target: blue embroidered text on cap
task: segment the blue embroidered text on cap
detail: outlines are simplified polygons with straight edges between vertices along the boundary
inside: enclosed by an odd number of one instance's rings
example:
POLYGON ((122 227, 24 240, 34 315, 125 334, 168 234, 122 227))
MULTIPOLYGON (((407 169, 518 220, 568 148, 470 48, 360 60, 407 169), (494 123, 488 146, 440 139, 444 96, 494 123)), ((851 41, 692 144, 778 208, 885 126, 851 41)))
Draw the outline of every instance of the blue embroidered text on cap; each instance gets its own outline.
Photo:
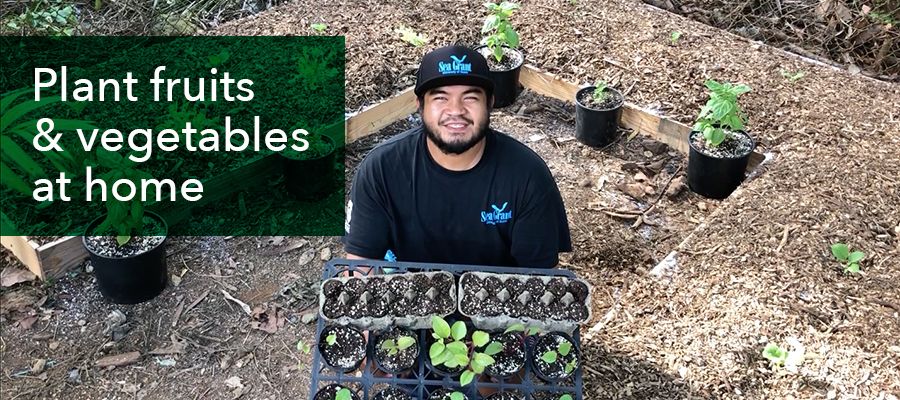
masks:
POLYGON ((458 58, 455 56, 451 55, 452 62, 439 62, 438 65, 439 71, 442 75, 461 74, 467 74, 472 71, 472 67, 471 63, 464 63, 464 62, 468 55, 463 55, 462 58, 458 58))

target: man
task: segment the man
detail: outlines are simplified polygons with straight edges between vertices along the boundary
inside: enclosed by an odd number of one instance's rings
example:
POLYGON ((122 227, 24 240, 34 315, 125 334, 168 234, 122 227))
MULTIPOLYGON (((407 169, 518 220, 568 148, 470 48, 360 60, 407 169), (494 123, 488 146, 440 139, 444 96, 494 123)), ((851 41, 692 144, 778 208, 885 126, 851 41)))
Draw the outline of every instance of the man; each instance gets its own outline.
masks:
POLYGON ((493 85, 485 59, 476 51, 460 46, 447 46, 424 55, 418 71, 415 92, 423 124, 398 135, 373 149, 362 162, 353 181, 347 211, 346 234, 343 240, 348 259, 381 259, 390 250, 399 261, 549 268, 558 265, 558 253, 571 251, 571 241, 565 210, 557 185, 543 160, 529 148, 512 138, 489 128, 489 118, 493 103, 493 85))

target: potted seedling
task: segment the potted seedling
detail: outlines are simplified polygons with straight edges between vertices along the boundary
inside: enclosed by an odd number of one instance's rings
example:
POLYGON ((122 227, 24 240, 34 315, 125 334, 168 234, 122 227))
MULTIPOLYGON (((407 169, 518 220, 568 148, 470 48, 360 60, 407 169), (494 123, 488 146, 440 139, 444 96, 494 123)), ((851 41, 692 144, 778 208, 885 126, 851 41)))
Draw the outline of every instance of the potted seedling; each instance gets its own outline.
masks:
POLYGON ((379 335, 375 341, 375 361, 380 369, 391 374, 397 374, 413 367, 418 357, 419 351, 417 336, 414 331, 398 328, 393 328, 379 335))
MULTIPOLYGON (((108 193, 106 203, 107 214, 97 218, 88 225, 82 239, 84 247, 88 251, 94 272, 101 294, 115 304, 135 304, 151 300, 164 290, 167 280, 167 270, 165 244, 168 231, 167 223, 157 214, 144 210, 144 206, 136 194, 132 201, 120 201, 108 193)), ((97 152, 98 164, 108 170, 99 176, 109 185, 122 179, 130 180, 137 188, 139 180, 153 178, 148 174, 135 168, 133 161, 113 152, 102 150, 97 152)), ((147 198, 154 198, 154 191, 149 187, 147 198)), ((98 196, 101 187, 97 186, 94 196, 98 196)))
POLYGON ((526 359, 525 326, 520 324, 516 324, 511 326, 501 333, 492 335, 492 343, 499 343, 501 347, 500 351, 493 355, 494 362, 485 368, 485 373, 490 376, 500 378, 507 378, 517 373, 524 366, 526 359))
POLYGON ((755 146, 755 141, 744 129, 746 117, 738 104, 738 96, 751 90, 744 84, 721 83, 708 79, 706 86, 710 91, 708 102, 701 110, 696 123, 689 135, 689 143, 690 147, 687 176, 688 184, 692 191, 709 198, 723 199, 732 193, 743 180, 749 157, 755 146))
POLYGON ((489 12, 485 19, 481 32, 486 35, 476 49, 486 58, 494 85, 494 107, 499 108, 507 106, 514 103, 518 95, 520 69, 524 61, 524 54, 518 49, 519 43, 519 37, 509 20, 510 16, 519 8, 518 4, 512 2, 504 1, 498 4, 492 2, 484 3, 489 12))
POLYGON ((334 189, 334 179, 330 179, 335 174, 335 161, 336 147, 333 139, 326 135, 311 133, 304 138, 308 143, 308 147, 303 151, 297 151, 289 147, 280 152, 286 188, 295 198, 303 200, 317 200, 334 189))
POLYGON ((517 392, 505 391, 501 391, 503 392, 498 392, 488 396, 486 400, 524 400, 525 396, 517 392))
POLYGON ((624 97, 620 92, 601 81, 592 86, 585 87, 579 90, 576 95, 576 137, 581 143, 594 147, 603 147, 615 141, 621 115, 621 109, 624 103, 624 97))
POLYGON ((350 326, 330 325, 325 328, 320 335, 317 348, 322 357, 323 361, 332 368, 340 372, 346 373, 356 370, 360 365, 366 354, 366 339, 362 332, 350 326))
POLYGON ((372 397, 372 400, 413 400, 412 396, 407 392, 397 387, 391 386, 380 390, 372 397))
POLYGON ((332 384, 324 387, 318 391, 314 397, 314 400, 360 400, 359 396, 352 390, 339 384, 332 384))
POLYGON ((461 392, 445 388, 441 388, 436 390, 429 395, 428 400, 469 400, 469 397, 461 392))
POLYGON ((572 376, 580 366, 580 352, 572 338, 566 334, 559 332, 550 332, 539 337, 534 346, 532 352, 532 362, 536 374, 541 378, 550 382, 555 382, 572 376))
POLYGON ((493 355, 498 354, 502 349, 502 344, 490 341, 490 335, 486 332, 478 330, 472 332, 471 337, 467 337, 468 329, 465 323, 457 320, 452 326, 442 318, 435 315, 432 319, 432 336, 434 340, 429 348, 429 358, 431 366, 440 374, 454 376, 460 373, 460 385, 465 386, 472 382, 476 375, 484 372, 485 368, 494 363, 493 355), (483 347, 483 351, 477 350, 483 347))

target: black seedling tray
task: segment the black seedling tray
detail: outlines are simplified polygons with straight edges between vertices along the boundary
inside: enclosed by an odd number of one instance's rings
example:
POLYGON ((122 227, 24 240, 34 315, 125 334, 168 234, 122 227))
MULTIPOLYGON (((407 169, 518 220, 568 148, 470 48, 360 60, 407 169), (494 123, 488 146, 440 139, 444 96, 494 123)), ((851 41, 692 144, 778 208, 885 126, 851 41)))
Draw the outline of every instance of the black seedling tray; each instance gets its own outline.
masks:
MULTIPOLYGON (((576 400, 582 400, 582 368, 578 368, 572 376, 563 381, 554 383, 541 380, 532 370, 531 358, 527 357, 521 382, 514 382, 509 379, 493 378, 491 382, 480 382, 478 377, 463 389, 459 387, 458 377, 445 377, 433 371, 426 361, 428 357, 428 329, 417 330, 420 351, 416 365, 412 371, 404 373, 402 377, 393 376, 387 377, 375 374, 388 375, 379 371, 374 360, 374 350, 375 335, 370 332, 367 347, 367 357, 359 369, 350 373, 340 373, 329 367, 323 362, 317 348, 314 348, 309 399, 313 399, 319 389, 333 383, 348 387, 359 395, 361 400, 368 400, 379 390, 390 385, 406 390, 417 400, 427 400, 430 393, 440 388, 448 388, 462 392, 471 400, 480 400, 478 388, 491 388, 503 391, 515 391, 524 396, 526 400, 555 400, 567 392, 576 400), (536 397, 540 394, 550 395, 536 397)), ((537 269, 445 264, 440 264, 334 259, 325 264, 322 280, 339 276, 348 270, 362 275, 411 272, 445 271, 453 273, 457 280, 462 273, 470 271, 550 276, 576 277, 572 272, 558 269, 537 269)), ((316 343, 326 323, 321 315, 317 322, 316 343)), ((577 328, 572 336, 578 349, 581 349, 580 336, 577 328)), ((526 340, 526 356, 530 354, 534 340, 526 340)))

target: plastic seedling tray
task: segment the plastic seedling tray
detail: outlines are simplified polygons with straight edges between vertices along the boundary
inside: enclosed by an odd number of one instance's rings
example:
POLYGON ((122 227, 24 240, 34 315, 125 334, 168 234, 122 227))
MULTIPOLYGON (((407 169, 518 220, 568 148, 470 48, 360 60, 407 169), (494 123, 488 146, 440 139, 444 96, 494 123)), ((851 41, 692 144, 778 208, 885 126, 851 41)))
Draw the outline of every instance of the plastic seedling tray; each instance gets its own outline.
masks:
MULTIPOLYGON (((478 394, 481 387, 502 391, 514 391, 524 395, 525 400, 557 399, 563 394, 568 393, 576 400, 582 400, 582 368, 578 368, 573 375, 565 380, 553 383, 542 380, 534 373, 531 360, 526 360, 521 378, 506 379, 498 378, 477 378, 464 388, 460 388, 457 377, 448 377, 440 375, 431 369, 426 361, 428 350, 427 346, 430 329, 420 329, 416 331, 420 348, 418 359, 412 371, 390 377, 377 368, 374 358, 374 334, 368 334, 367 357, 358 370, 342 374, 324 364, 317 350, 313 354, 311 382, 309 399, 313 399, 319 388, 336 383, 353 389, 361 399, 368 400, 380 389, 386 386, 395 386, 409 392, 413 399, 427 400, 431 392, 444 387, 462 392, 471 400, 479 400, 485 398, 478 394)), ((322 281, 341 276, 350 271, 358 276, 368 276, 387 273, 432 272, 444 271, 453 274, 457 282, 462 274, 469 271, 523 275, 552 276, 575 278, 573 272, 557 269, 535 269, 446 264, 440 264, 334 259, 325 264, 322 281)), ((319 318, 317 325, 317 338, 327 324, 324 318, 319 318)), ((535 341, 531 336, 526 342, 526 354, 530 354, 535 341)), ((579 331, 575 329, 572 335, 577 347, 581 348, 579 331)), ((452 320, 463 316, 455 314, 447 319, 452 320)))

